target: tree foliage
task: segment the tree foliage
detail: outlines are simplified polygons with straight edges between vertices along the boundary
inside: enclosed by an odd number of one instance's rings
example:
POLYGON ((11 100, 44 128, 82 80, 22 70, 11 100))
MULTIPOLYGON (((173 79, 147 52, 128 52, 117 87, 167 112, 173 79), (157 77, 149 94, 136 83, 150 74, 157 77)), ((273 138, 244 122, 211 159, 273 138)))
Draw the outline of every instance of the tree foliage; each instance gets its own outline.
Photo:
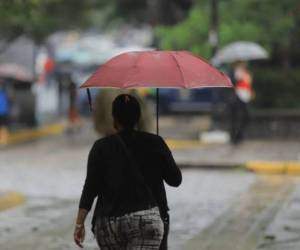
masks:
MULTIPOLYGON (((242 0, 219 0, 219 45, 222 46, 230 42, 237 40, 248 40, 257 42, 263 45, 272 53, 273 58, 278 57, 284 63, 289 63, 291 54, 300 38, 298 29, 300 21, 300 4, 298 0, 287 0, 283 1, 279 0, 242 0)), ((210 56, 209 49, 208 38, 210 19, 210 0, 198 0, 187 19, 172 27, 161 26, 157 31, 161 41, 161 47, 164 49, 185 49, 193 51, 202 55, 208 58, 210 56)))
POLYGON ((192 6, 193 0, 116 0, 116 12, 118 16, 122 16, 126 18, 126 20, 135 20, 139 22, 145 22, 150 23, 154 25, 161 24, 165 24, 170 25, 174 24, 185 17, 186 13, 190 8, 192 6))
POLYGON ((208 29, 209 25, 208 6, 197 6, 193 8, 188 17, 188 18, 176 25, 171 27, 163 26, 157 29, 158 36, 160 39, 160 47, 167 50, 188 50, 201 55, 205 57, 209 57, 208 29))
MULTIPOLYGON (((210 24, 211 0, 119 0, 113 1, 95 0, 0 0, 0 36, 8 41, 13 39, 23 34, 27 34, 40 44, 52 32, 62 29, 93 27, 100 29, 110 27, 108 23, 133 22, 137 24, 149 22, 154 25, 161 24, 157 31, 161 49, 183 49, 192 51, 208 58, 212 55, 208 37, 210 24), (183 17, 188 13, 187 19, 183 17)), ((279 61, 288 66, 295 57, 299 59, 300 55, 297 49, 300 38, 300 5, 299 0, 219 0, 219 47, 236 40, 250 40, 260 43, 271 52, 273 61, 279 61)))
POLYGON ((61 29, 74 28, 78 28, 86 25, 86 11, 93 8, 98 8, 103 5, 103 1, 89 0, 11 0, 0 0, 0 36, 8 39, 13 39, 23 34, 27 35, 34 39, 35 41, 40 42, 48 35, 53 32, 61 29))
POLYGON ((191 6, 191 0, 117 0, 113 1, 99 0, 0 0, 0 36, 8 40, 13 39, 23 34, 26 34, 38 42, 42 41, 51 33, 58 30, 63 29, 89 27, 92 25, 95 27, 102 28, 107 24, 118 22, 125 22, 145 23, 151 21, 151 13, 161 13, 156 18, 158 23, 175 22, 176 16, 174 13, 181 13, 180 10, 185 11, 191 6), (161 12, 155 10, 157 7, 161 12), (165 17, 169 17, 167 20, 165 17))

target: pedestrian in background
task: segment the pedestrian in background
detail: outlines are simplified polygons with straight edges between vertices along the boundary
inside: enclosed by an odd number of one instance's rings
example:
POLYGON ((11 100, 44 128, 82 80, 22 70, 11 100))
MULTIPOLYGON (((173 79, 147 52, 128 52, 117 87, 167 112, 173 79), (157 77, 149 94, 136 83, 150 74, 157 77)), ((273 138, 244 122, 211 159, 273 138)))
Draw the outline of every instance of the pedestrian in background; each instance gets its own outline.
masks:
POLYGON ((44 66, 44 71, 46 83, 48 87, 52 85, 56 82, 55 75, 55 63, 53 59, 48 55, 45 61, 44 66))
POLYGON ((8 96, 7 92, 5 88, 4 82, 1 81, 0 84, 0 145, 6 145, 8 142, 8 128, 7 130, 8 123, 9 109, 8 96))
POLYGON ((70 132, 74 132, 80 128, 80 115, 79 113, 77 99, 78 99, 77 86, 73 79, 72 80, 72 75, 69 75, 66 80, 68 85, 69 99, 68 119, 68 126, 67 131, 70 132))
POLYGON ((166 238, 163 247, 161 243, 164 236, 164 220, 168 214, 168 209, 164 181, 168 184, 175 187, 181 185, 182 175, 176 164, 168 147, 162 138, 157 135, 136 130, 136 126, 141 114, 140 106, 136 98, 127 94, 122 94, 114 99, 112 106, 113 123, 117 133, 100 139, 95 142, 89 154, 86 178, 80 201, 74 234, 74 239, 77 245, 81 247, 85 236, 85 229, 84 224, 86 217, 92 206, 94 200, 97 196, 97 201, 92 222, 92 229, 95 234, 100 249, 126 249, 130 250, 137 249, 166 249, 166 238))
POLYGON ((231 125, 230 130, 231 142, 234 144, 240 143, 244 138, 244 134, 247 127, 250 119, 249 112, 249 104, 253 98, 252 77, 247 67, 247 64, 243 62, 240 62, 235 65, 233 75, 234 95, 230 104, 231 110, 231 125))

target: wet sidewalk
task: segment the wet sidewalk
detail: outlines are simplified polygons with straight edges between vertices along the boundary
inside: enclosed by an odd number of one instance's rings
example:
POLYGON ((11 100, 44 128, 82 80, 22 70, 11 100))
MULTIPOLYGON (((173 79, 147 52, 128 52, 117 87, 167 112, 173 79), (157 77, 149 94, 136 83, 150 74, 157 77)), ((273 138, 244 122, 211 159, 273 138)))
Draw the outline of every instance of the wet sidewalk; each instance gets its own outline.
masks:
MULTIPOLYGON (((34 128, 23 129, 9 133, 8 138, 8 144, 0 144, 0 150, 9 150, 9 147, 20 144, 30 142, 34 140, 39 140, 51 136, 60 135, 65 131, 66 123, 65 121, 57 121, 57 122, 34 128)), ((0 190, 0 212, 4 210, 10 209, 21 205, 25 203, 26 199, 24 195, 20 191, 10 190, 11 191, 4 190, 0 190)))
MULTIPOLYGON (((184 117, 162 117, 160 120, 160 135, 166 139, 167 143, 171 149, 178 164, 182 167, 228 168, 245 167, 250 170, 265 173, 285 173, 300 174, 300 141, 284 140, 247 140, 237 145, 232 145, 229 143, 208 143, 198 139, 200 133, 208 129, 210 121, 206 118, 184 117)), ((67 126, 67 122, 63 120, 55 123, 36 128, 28 129, 9 134, 9 145, 13 145, 17 144, 45 138, 51 136, 56 136, 66 132, 67 126)), ((75 137, 84 137, 92 143, 98 137, 93 130, 93 127, 90 120, 84 120, 81 129, 75 133, 75 137)))
POLYGON ((288 140, 248 140, 238 145, 222 144, 191 144, 187 147, 183 148, 174 148, 173 153, 176 159, 177 163, 184 167, 215 169, 241 169, 257 173, 257 181, 232 204, 230 208, 218 218, 210 225, 189 241, 182 249, 185 250, 252 250, 256 249, 269 250, 296 250, 300 249, 300 175, 300 142, 288 140))
POLYGON ((269 226, 266 231, 264 236, 258 245, 258 248, 262 250, 295 250, 300 249, 300 188, 300 184, 298 184, 291 195, 283 205, 282 208, 273 221, 269 226))
POLYGON ((300 141, 295 140, 269 139, 246 140, 236 146, 225 142, 229 140, 229 135, 224 131, 209 131, 210 125, 210 118, 203 116, 182 116, 178 117, 174 116, 167 116, 160 119, 160 133, 167 141, 179 165, 183 167, 191 167, 220 168, 227 169, 243 167, 249 170, 261 173, 300 174, 300 141))
MULTIPOLYGON (((247 140, 237 146, 224 143, 204 143, 197 139, 194 134, 190 136, 182 134, 178 137, 162 133, 171 149, 178 164, 183 168, 229 170, 233 169, 254 171, 262 174, 269 173, 281 175, 254 175, 243 171, 196 171, 201 173, 206 172, 209 177, 213 173, 221 173, 217 182, 223 187, 217 193, 218 200, 223 194, 225 173, 231 174, 238 173, 249 175, 258 180, 247 190, 243 190, 228 210, 221 213, 219 217, 203 230, 198 228, 194 229, 195 236, 181 249, 205 250, 210 249, 251 250, 255 249, 272 250, 299 250, 300 216, 300 179, 298 175, 300 168, 300 142, 296 141, 256 140, 247 140), (233 239, 241 239, 234 242, 233 239)), ((39 144, 37 139, 41 139, 41 152, 49 157, 48 151, 52 153, 48 164, 52 164, 51 169, 57 164, 58 155, 63 159, 74 156, 74 151, 84 149, 79 155, 83 160, 96 137, 89 126, 81 135, 76 135, 73 139, 64 134, 63 126, 51 126, 47 128, 39 128, 39 130, 23 131, 20 137, 3 154, 3 158, 12 159, 6 155, 17 151, 20 155, 19 159, 30 152, 35 151, 28 143, 26 149, 17 145, 21 142, 35 141, 39 144), (57 152, 57 144, 68 149, 66 153, 57 152), (49 140, 43 140, 50 136, 49 140)), ((193 215, 189 215, 192 221, 201 220, 201 212, 196 213, 199 218, 194 217, 197 205, 193 210, 193 215)), ((204 193, 215 186, 215 180, 206 191, 199 187, 199 192, 204 193)), ((14 197, 0 192, 0 206, 2 197, 14 197)), ((181 216, 181 209, 178 213, 178 218, 182 219, 184 224, 187 220, 181 216)), ((202 180, 198 179, 194 182, 202 185, 206 177, 202 180)), ((28 159, 29 169, 34 169, 30 159, 28 159)), ((71 171, 74 175, 74 168, 70 166, 66 171, 71 171)), ((243 183, 239 183, 236 188, 240 190, 243 183)), ((193 229, 190 221, 186 226, 193 229)), ((175 202, 173 207, 178 207, 178 201, 175 202)), ((33 171, 42 171, 39 167, 33 171)), ((58 190, 66 190, 66 187, 62 187, 58 190)), ((220 207, 215 207, 216 211, 220 211, 220 207)), ((200 202, 199 210, 203 209, 200 202)), ((15 203, 15 206, 23 203, 15 203)), ((23 162, 19 162, 22 167, 23 162)))
POLYGON ((250 170, 265 173, 298 173, 300 169, 300 141, 252 140, 248 140, 238 145, 224 144, 205 144, 200 142, 196 143, 195 141, 180 148, 173 147, 173 153, 177 161, 181 166, 192 167, 205 167, 209 168, 216 167, 220 168, 245 167, 250 170), (287 168, 291 168, 289 172, 287 168))
POLYGON ((300 178, 286 177, 282 175, 269 175, 262 176, 252 185, 250 189, 243 194, 232 206, 209 226, 188 242, 182 249, 185 250, 217 250, 219 249, 230 250, 296 250, 300 249, 300 238, 299 234, 300 230, 300 178))

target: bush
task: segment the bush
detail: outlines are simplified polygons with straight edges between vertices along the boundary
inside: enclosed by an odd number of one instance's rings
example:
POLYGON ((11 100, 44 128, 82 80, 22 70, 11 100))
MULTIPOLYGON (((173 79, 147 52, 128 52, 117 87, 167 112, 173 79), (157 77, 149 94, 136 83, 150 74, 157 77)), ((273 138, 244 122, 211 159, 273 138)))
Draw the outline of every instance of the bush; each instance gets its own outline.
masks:
POLYGON ((259 108, 300 108, 300 72, 299 68, 287 70, 283 70, 282 68, 252 68, 253 78, 253 85, 255 92, 256 96, 253 102, 254 107, 259 108))

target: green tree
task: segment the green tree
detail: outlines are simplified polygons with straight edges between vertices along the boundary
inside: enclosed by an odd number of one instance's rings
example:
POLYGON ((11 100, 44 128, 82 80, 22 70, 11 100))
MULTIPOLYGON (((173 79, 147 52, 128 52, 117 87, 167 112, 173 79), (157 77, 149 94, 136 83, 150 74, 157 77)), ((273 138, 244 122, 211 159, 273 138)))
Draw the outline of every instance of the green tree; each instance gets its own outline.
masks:
POLYGON ((153 25, 162 24, 166 24, 170 25, 174 24, 180 20, 184 19, 194 0, 116 0, 115 3, 116 3, 115 7, 117 16, 123 16, 127 20, 128 20, 146 23, 150 23, 153 25))
POLYGON ((48 35, 55 31, 65 29, 73 29, 84 28, 93 26, 100 29, 110 26, 111 23, 132 22, 136 24, 153 22, 162 23, 174 23, 179 20, 190 7, 193 0, 118 0, 114 1, 98 0, 0 0, 0 36, 8 41, 8 42, 23 34, 31 37, 38 43, 42 42, 48 35), (156 16, 150 16, 154 13, 160 13, 156 16))
MULTIPOLYGON (((300 4, 298 0, 287 0, 283 1, 279 0, 219 0, 219 30, 220 46, 236 40, 248 40, 257 42, 263 45, 271 52, 273 59, 279 58, 282 64, 289 65, 290 63, 292 52, 296 49, 296 45, 300 38, 298 29, 300 21, 300 4)), ((210 56, 208 40, 210 5, 210 0, 198 0, 188 16, 188 18, 174 26, 170 27, 162 26, 157 31, 162 49, 186 49, 202 55, 208 58, 210 56)))
POLYGON ((201 6, 198 5, 192 9, 189 15, 185 20, 174 26, 162 26, 157 29, 157 33, 160 40, 160 48, 168 50, 188 50, 201 55, 207 58, 209 57, 209 51, 208 32, 209 24, 208 7, 207 5, 201 6))
POLYGON ((87 11, 93 8, 98 8, 102 6, 104 2, 102 1, 88 0, 83 1, 81 0, 0 0, 0 35, 10 41, 21 35, 25 34, 38 43, 42 42, 49 34, 55 31, 63 29, 83 27, 87 25, 86 18, 87 11))

